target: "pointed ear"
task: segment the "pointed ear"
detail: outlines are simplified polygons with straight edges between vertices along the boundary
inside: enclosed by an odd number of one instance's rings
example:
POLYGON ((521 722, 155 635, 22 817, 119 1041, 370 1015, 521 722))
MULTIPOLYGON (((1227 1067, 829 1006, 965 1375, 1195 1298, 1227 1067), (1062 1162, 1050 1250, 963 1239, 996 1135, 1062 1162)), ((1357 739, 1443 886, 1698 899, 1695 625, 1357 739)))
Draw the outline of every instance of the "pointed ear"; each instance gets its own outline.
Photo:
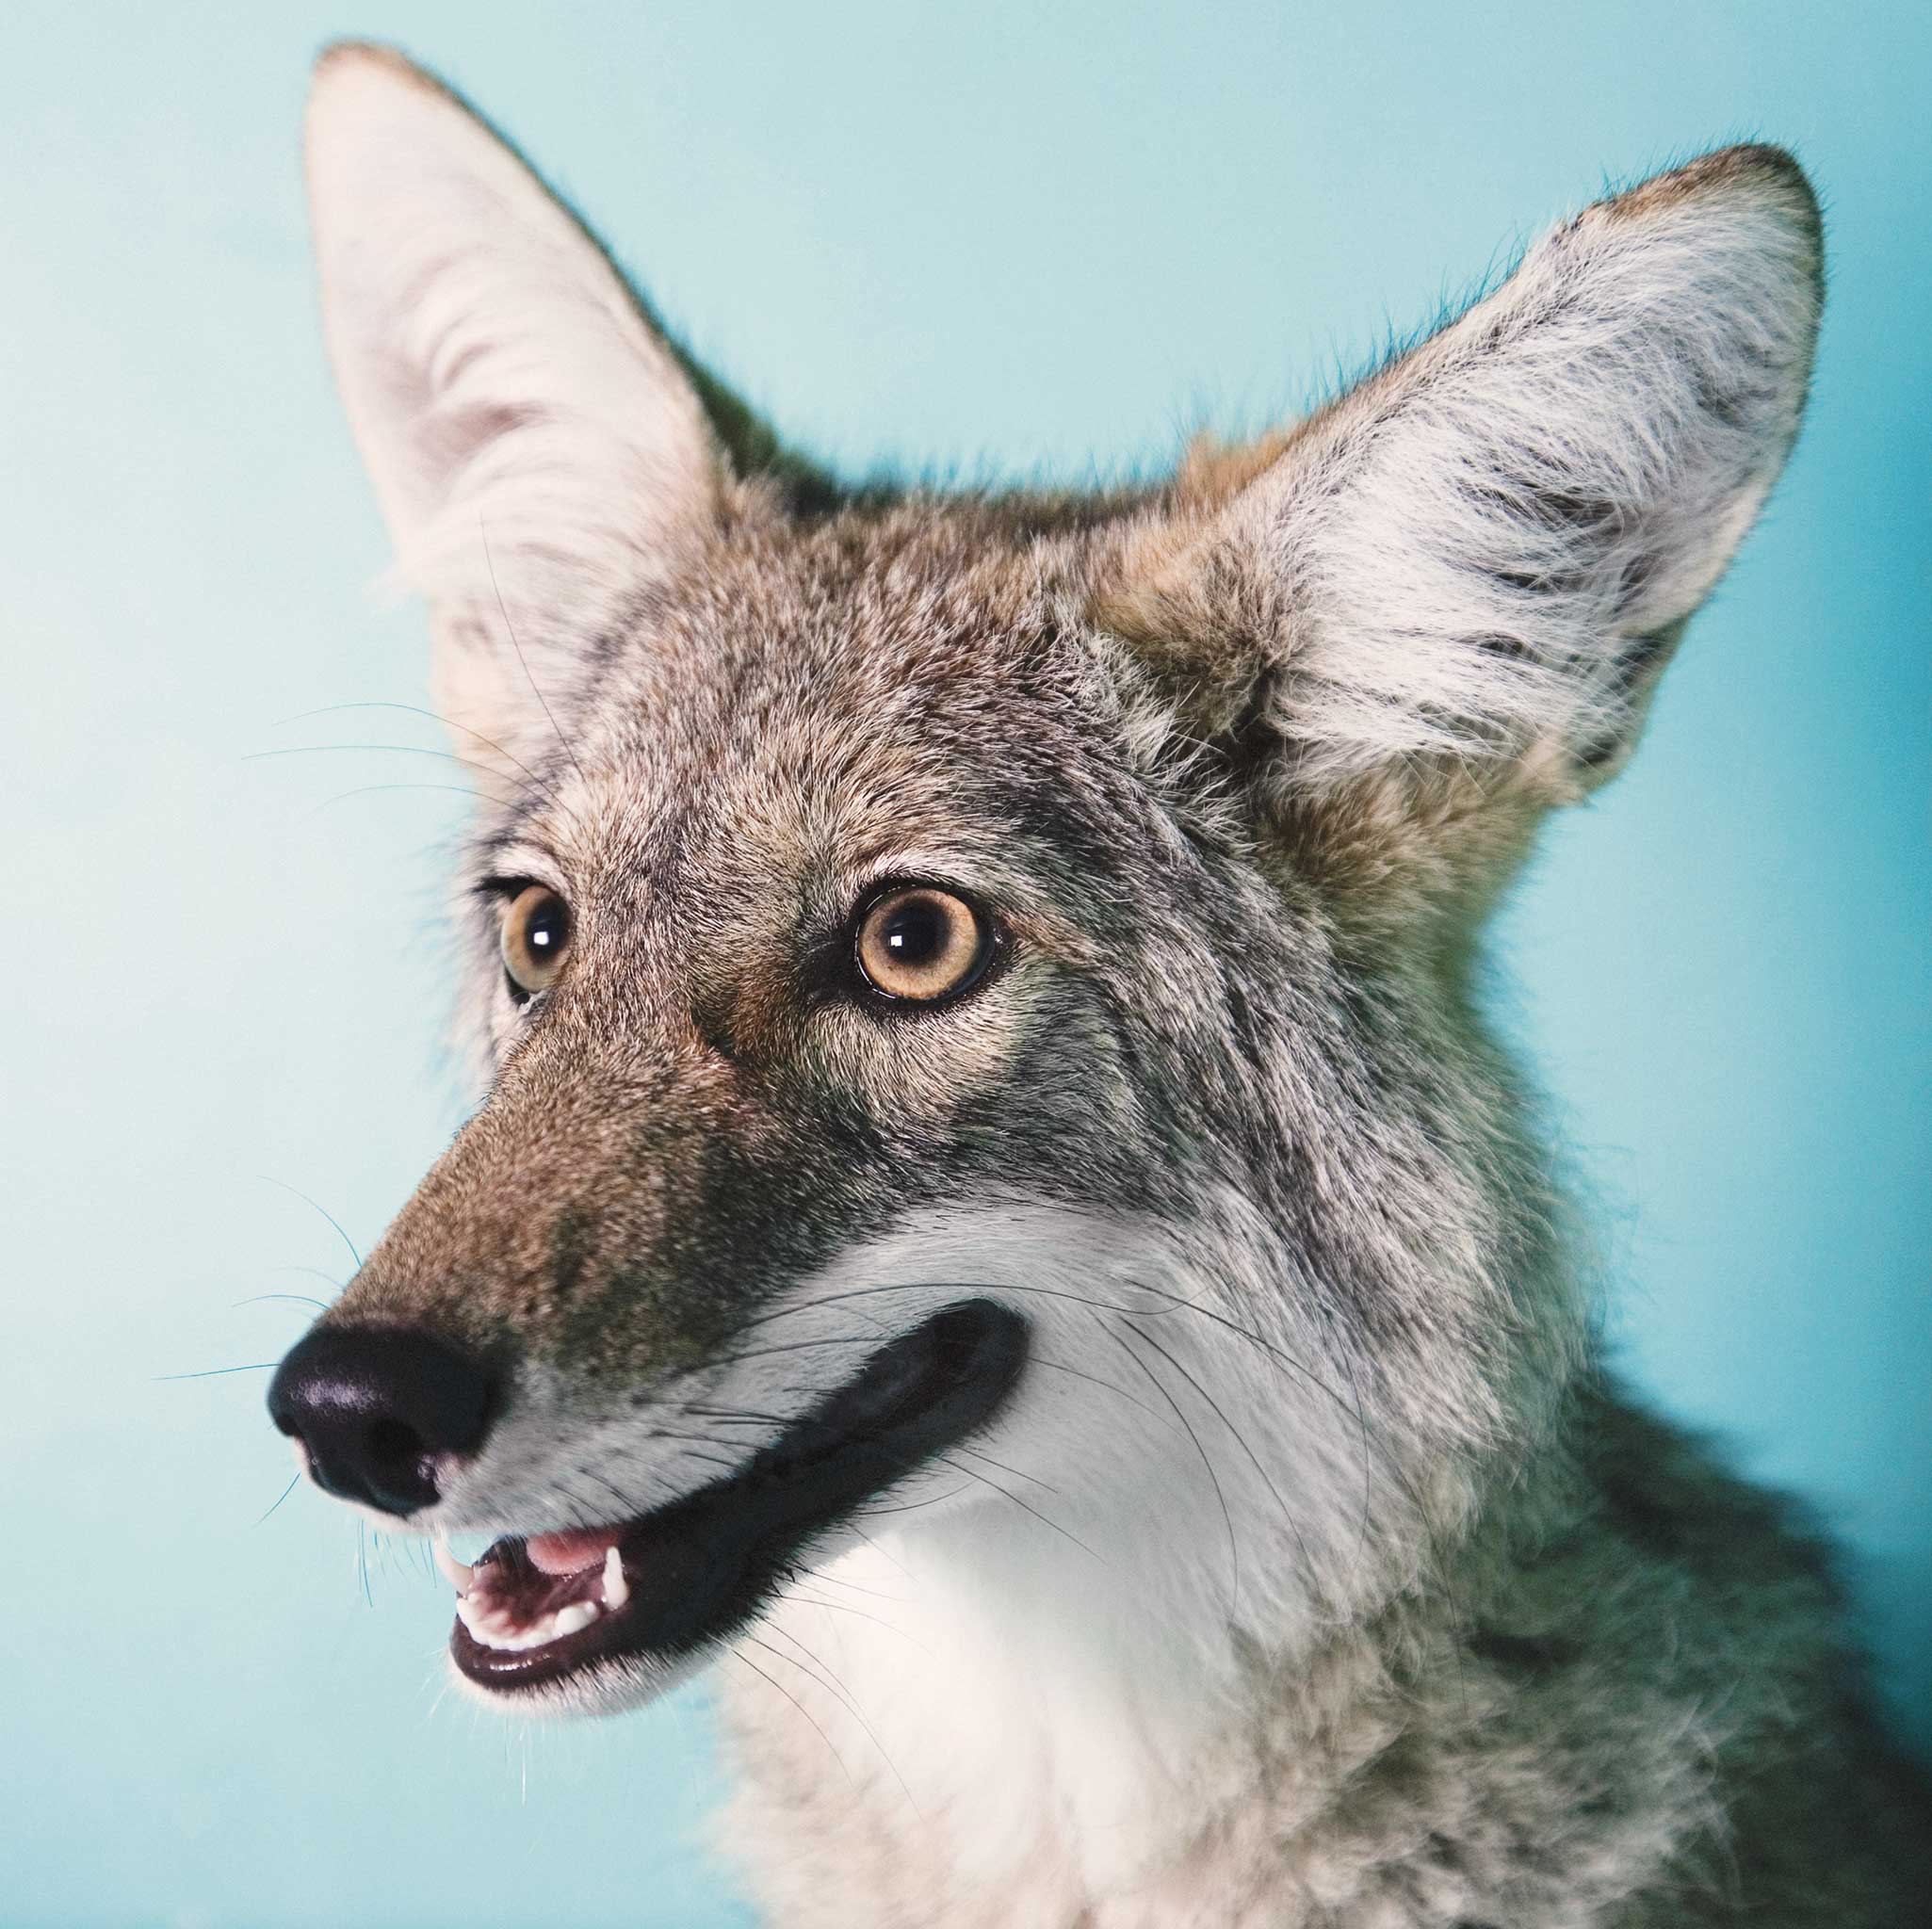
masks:
POLYGON ((307 115, 307 168, 327 340, 350 422, 394 540, 399 581, 428 598, 436 628, 438 702, 455 723, 520 754, 575 679, 582 655, 631 594, 667 575, 716 515, 726 469, 697 386, 595 240, 503 140, 442 85, 390 50, 349 43, 327 51, 316 71, 307 115))
POLYGON ((1781 150, 1746 146, 1719 152, 1592 207, 1534 246, 1503 286, 1302 426, 1254 450, 1196 458, 1125 543, 1095 615, 1181 691, 1192 731, 1228 741, 1303 854, 1330 879, 1359 885, 1400 882, 1453 894, 1507 866, 1540 806, 1579 797, 1622 764, 1681 625, 1717 581, 1781 470, 1804 409, 1822 299, 1820 218, 1805 176, 1781 150))

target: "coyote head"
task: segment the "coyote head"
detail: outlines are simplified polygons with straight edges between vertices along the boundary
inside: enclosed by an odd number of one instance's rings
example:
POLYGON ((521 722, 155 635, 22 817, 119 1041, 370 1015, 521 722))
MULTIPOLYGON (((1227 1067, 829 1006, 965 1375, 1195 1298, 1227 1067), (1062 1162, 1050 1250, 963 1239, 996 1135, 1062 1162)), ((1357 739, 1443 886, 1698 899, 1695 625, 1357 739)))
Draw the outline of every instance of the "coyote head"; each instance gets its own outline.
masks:
POLYGON ((586 230, 467 107, 393 55, 348 47, 319 69, 307 147, 327 328, 337 376, 409 584, 434 613, 440 705, 484 792, 458 894, 480 1105, 352 1283, 282 1366, 269 1405, 321 1486, 418 1531, 502 1536, 459 1581, 458 1669, 498 1700, 606 1706, 655 1693, 862 1536, 934 1548, 996 1613, 1088 1613, 1150 1656, 1282 1648, 1408 1583, 1542 1435, 1585 1330, 1521 1094, 1471 1011, 1473 937, 1547 808, 1583 797, 1622 763, 1674 643, 1756 516, 1797 430, 1820 306, 1819 219, 1803 176, 1775 149, 1728 149, 1592 207, 1536 244, 1498 289, 1310 418, 1246 448, 1197 450, 1161 484, 1090 497, 843 491, 784 450, 667 339, 586 230))

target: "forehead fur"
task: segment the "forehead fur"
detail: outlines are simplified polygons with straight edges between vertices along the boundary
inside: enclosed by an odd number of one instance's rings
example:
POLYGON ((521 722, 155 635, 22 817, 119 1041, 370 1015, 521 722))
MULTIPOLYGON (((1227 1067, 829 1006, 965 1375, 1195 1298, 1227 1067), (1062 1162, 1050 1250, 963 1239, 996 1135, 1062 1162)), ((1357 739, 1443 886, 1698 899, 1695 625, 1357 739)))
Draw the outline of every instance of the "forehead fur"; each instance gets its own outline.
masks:
MULTIPOLYGON (((755 486, 693 566, 638 598, 593 650, 560 710, 570 741, 554 740, 525 809, 580 783, 613 804, 605 814, 572 808, 576 844, 623 843, 632 859, 706 845, 706 861, 796 868, 832 856, 852 868, 923 851, 1004 872, 1016 841, 1031 857, 1112 868, 1125 823, 1186 808, 1187 795, 1160 782, 1173 756, 1142 724, 1131 666, 1111 659, 1087 615, 1126 504, 1047 498, 875 503, 804 521, 776 512, 755 486)), ((1190 818, 1218 822, 1207 796, 1190 818)))

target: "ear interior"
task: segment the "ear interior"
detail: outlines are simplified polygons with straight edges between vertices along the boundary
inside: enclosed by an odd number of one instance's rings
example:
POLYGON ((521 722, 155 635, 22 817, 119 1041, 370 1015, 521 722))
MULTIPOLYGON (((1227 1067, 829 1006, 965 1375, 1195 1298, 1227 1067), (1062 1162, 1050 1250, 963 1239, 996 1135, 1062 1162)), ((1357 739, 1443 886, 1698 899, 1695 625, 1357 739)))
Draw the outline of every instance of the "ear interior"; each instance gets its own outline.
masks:
POLYGON ((1805 177, 1779 150, 1725 150, 1591 208, 1535 245, 1502 287, 1304 425, 1257 450, 1198 459, 1128 541, 1096 615, 1184 694, 1196 726, 1238 733, 1273 803, 1356 833, 1372 821, 1386 860, 1371 870, 1465 869, 1452 845, 1501 848, 1484 807, 1520 811, 1578 797, 1622 764, 1682 625, 1725 570, 1784 463, 1805 403, 1821 301, 1819 221, 1805 177))
POLYGON ((725 468, 698 390, 597 242, 503 139, 442 85, 389 50, 352 44, 330 50, 317 69, 307 121, 307 162, 326 332, 348 413, 396 545, 398 579, 430 600, 438 632, 440 692, 462 721, 508 741, 531 727, 532 681, 556 689, 629 595, 671 572, 715 516, 725 468))

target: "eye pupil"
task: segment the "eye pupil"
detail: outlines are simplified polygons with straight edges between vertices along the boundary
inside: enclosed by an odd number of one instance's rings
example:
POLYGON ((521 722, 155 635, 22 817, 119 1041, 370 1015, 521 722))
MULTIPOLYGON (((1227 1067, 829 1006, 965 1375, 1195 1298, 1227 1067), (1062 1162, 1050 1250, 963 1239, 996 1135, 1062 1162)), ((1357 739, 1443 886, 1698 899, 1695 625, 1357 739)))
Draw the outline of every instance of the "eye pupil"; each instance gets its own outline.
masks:
POLYGON ((885 933, 885 943, 893 955, 903 963, 915 964, 928 961, 940 949, 944 934, 941 917, 929 902, 917 902, 895 914, 888 921, 885 933))

